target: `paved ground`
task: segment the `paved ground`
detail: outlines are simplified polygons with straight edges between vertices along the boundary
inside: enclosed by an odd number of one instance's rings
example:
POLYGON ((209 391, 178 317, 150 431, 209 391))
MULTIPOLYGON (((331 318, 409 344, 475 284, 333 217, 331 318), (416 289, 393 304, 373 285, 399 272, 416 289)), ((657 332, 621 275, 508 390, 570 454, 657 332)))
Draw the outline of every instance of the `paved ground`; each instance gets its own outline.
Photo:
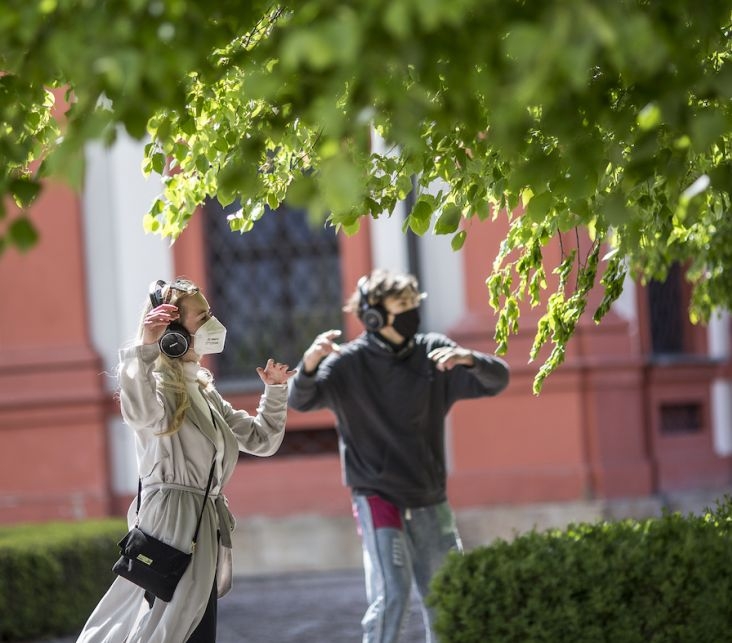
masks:
MULTIPOLYGON (((236 578, 232 592, 219 601, 217 643, 361 643, 360 620, 366 607, 363 572, 359 570, 298 573, 236 578)), ((415 599, 402 643, 424 643, 424 634, 421 619, 415 599)), ((76 636, 47 640, 43 643, 75 643, 76 636)))
MULTIPOLYGON (((235 594, 223 598, 219 605, 219 643, 359 643, 361 639, 360 620, 366 607, 362 570, 353 571, 309 573, 305 574, 236 579, 235 594)), ((420 617, 415 603, 408 624, 408 634, 404 638, 404 643, 416 643, 425 641, 420 617)))

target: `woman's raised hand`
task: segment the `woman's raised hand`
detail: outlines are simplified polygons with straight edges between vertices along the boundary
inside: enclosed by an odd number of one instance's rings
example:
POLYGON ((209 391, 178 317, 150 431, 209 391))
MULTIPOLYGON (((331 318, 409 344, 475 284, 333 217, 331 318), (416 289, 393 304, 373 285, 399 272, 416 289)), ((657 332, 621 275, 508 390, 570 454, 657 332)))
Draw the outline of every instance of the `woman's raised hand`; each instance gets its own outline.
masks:
POLYGON ((158 341, 167 327, 170 323, 179 319, 179 312, 177 306, 169 304, 161 304, 148 312, 145 316, 143 323, 143 344, 152 344, 158 341))
POLYGON ((268 385, 283 384, 287 382, 290 378, 296 374, 297 370, 289 370, 289 365, 275 362, 271 357, 267 362, 264 368, 260 367, 257 367, 257 372, 261 380, 268 385))

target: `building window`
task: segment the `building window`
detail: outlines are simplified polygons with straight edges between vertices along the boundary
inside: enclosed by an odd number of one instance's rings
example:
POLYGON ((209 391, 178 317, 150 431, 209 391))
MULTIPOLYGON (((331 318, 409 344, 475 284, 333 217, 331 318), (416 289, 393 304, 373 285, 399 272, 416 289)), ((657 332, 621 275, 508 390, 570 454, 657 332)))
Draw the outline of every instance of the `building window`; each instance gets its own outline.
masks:
POLYGON ((315 227, 308 222, 306 212, 283 207, 273 212, 269 211, 245 234, 231 232, 225 216, 239 207, 235 204, 224 209, 217 201, 210 201, 205 207, 205 227, 208 273, 207 296, 215 315, 227 326, 226 351, 214 357, 213 367, 219 384, 243 389, 258 387, 261 383, 256 373, 256 366, 263 366, 269 357, 294 367, 317 334, 331 328, 343 328, 341 275, 337 236, 333 228, 324 226, 315 227))
POLYGON ((670 268, 667 278, 664 282, 653 281, 648 284, 649 317, 652 355, 676 355, 683 354, 686 348, 685 335, 684 309, 683 276, 681 268, 677 263, 670 268))
POLYGON ((660 429, 662 434, 667 435, 677 435, 699 433, 702 429, 702 405, 699 403, 685 403, 683 404, 662 404, 660 408, 660 429))
MULTIPOLYGON (((301 429, 287 432, 281 446, 272 457, 277 459, 329 455, 339 455, 339 449, 338 437, 334 428, 330 427, 325 428, 301 429)), ((243 452, 239 452, 239 461, 247 460, 262 461, 259 457, 243 452)))

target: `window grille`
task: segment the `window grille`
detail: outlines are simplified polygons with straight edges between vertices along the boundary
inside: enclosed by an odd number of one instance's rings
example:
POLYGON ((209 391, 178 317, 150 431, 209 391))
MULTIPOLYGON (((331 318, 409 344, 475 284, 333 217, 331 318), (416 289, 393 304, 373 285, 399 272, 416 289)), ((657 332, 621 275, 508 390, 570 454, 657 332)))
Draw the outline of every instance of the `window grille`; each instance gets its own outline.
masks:
POLYGON ((224 208, 213 199, 205 207, 205 233, 209 283, 205 292, 214 313, 227 327, 226 348, 223 353, 213 356, 213 368, 220 385, 234 384, 243 389, 261 385, 255 367, 263 366, 269 357, 294 367, 317 334, 331 328, 343 328, 341 275, 337 236, 332 227, 314 227, 308 221, 306 212, 283 207, 275 211, 267 211, 248 233, 240 234, 229 229, 226 215, 238 210, 238 203, 224 208))
POLYGON ((662 434, 671 435, 687 434, 700 432, 702 428, 702 411, 701 404, 697 403, 689 403, 685 404, 663 404, 660 408, 660 430, 662 434))
POLYGON ((684 330, 684 301, 682 287, 682 272, 679 264, 674 264, 669 271, 667 278, 664 282, 653 281, 648 284, 649 317, 652 354, 657 355, 676 355, 685 353, 684 330))
MULTIPOLYGON (((334 428, 317 428, 313 429, 302 429, 286 432, 282 443, 278 450, 272 457, 279 458, 299 457, 330 454, 331 455, 339 455, 339 446, 337 433, 334 428)), ((259 459, 255 456, 242 452, 238 455, 240 460, 259 459)))

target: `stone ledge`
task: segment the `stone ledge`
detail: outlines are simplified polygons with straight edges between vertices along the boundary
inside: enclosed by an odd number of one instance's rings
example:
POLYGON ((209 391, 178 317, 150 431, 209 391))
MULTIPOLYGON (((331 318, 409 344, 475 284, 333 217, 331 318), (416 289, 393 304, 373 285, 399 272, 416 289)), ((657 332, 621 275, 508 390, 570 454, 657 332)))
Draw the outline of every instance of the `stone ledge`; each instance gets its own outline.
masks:
MULTIPOLYGON (((234 558, 234 574, 245 576, 267 574, 361 568, 361 547, 354 520, 351 516, 323 516, 307 514, 281 518, 255 517, 239 518, 233 536, 234 558)), ((732 495, 732 488, 715 490, 706 490, 636 498, 464 508, 455 511, 465 549, 470 549, 500 539, 508 540, 516 535, 535 529, 539 531, 555 528, 561 529, 572 523, 630 518, 639 519, 662 515, 664 510, 698 514, 706 508, 713 508, 717 500, 728 494, 732 495)))

